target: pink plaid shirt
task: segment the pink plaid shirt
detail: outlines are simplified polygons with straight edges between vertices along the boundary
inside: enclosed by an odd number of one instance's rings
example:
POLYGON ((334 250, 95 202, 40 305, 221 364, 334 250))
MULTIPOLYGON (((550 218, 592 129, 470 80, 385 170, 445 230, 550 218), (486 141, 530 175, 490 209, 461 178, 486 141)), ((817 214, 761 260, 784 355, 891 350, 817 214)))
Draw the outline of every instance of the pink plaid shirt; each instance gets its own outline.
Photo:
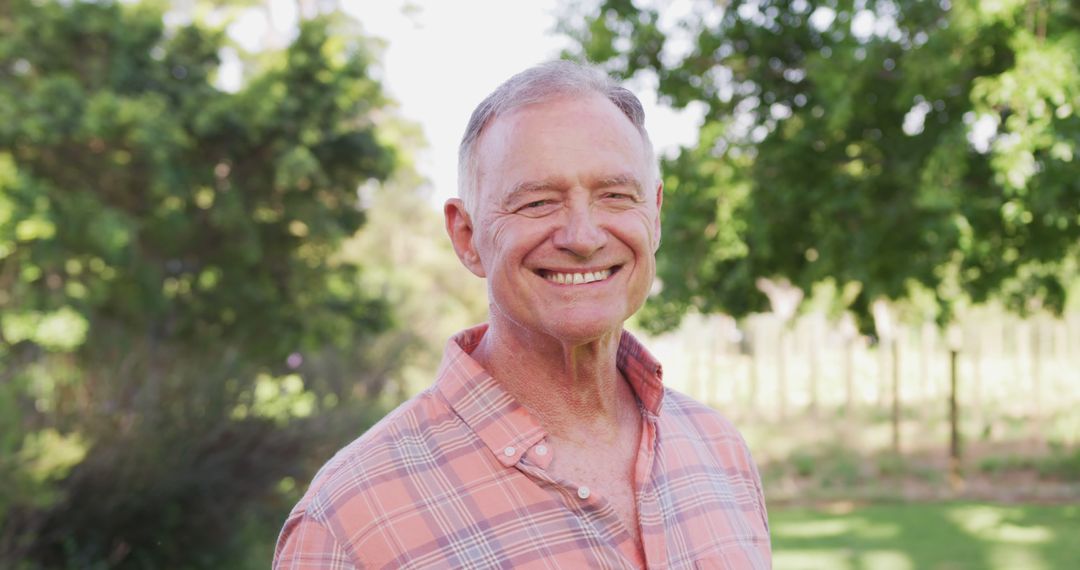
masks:
MULTIPOLYGON (((483 325, 461 332, 448 343, 435 385, 397 409, 325 464, 287 520, 277 543, 274 569, 437 568, 634 568, 636 546, 611 505, 599 494, 584 492, 573 482, 554 478, 546 469, 552 460, 544 429, 469 355, 487 329, 483 325)), ((661 365, 628 333, 622 334, 617 365, 632 386, 642 406, 643 425, 635 482, 641 542, 648 568, 696 568, 763 569, 770 567, 769 531, 760 480, 745 443, 734 427, 715 411, 661 385, 661 365)))

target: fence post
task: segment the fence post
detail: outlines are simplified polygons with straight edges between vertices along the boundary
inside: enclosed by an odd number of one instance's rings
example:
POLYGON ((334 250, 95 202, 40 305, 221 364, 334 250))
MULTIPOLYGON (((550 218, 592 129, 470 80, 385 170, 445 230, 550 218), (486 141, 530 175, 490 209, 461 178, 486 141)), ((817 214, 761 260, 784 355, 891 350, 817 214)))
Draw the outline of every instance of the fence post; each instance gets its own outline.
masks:
POLYGON ((955 490, 962 488, 963 482, 960 472, 960 461, 961 457, 959 423, 959 415, 957 395, 958 375, 958 349, 954 346, 949 348, 950 362, 950 368, 949 413, 950 432, 949 479, 951 487, 955 490))
POLYGON ((901 396, 900 389, 901 379, 900 350, 900 335, 893 335, 891 342, 892 378, 892 409, 891 413, 892 433, 892 447, 895 454, 899 455, 901 450, 901 439, 900 435, 901 415, 901 396))

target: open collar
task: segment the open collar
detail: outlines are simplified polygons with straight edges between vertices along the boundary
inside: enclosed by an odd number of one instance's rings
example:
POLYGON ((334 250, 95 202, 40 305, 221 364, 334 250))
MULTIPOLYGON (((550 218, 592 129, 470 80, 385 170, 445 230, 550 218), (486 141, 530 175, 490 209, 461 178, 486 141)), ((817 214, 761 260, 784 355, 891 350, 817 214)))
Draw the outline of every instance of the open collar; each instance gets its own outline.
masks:
MULTIPOLYGON (((448 341, 438 373, 435 388, 454 411, 485 444, 504 466, 510 466, 516 463, 527 450, 545 438, 547 434, 536 419, 494 378, 470 356, 486 332, 489 325, 481 324, 458 333, 448 341)), ((630 384, 650 421, 655 421, 659 414, 663 396, 662 369, 658 361, 630 333, 623 331, 617 353, 617 365, 630 384)))

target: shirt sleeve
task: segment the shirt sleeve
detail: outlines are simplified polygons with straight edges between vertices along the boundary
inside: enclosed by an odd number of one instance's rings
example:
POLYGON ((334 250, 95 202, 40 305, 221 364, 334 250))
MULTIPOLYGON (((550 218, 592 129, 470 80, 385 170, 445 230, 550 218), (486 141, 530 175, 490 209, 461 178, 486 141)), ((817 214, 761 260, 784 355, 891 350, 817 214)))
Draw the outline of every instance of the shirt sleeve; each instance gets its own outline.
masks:
POLYGON ((763 486, 758 468, 751 457, 748 447, 743 442, 744 448, 747 455, 752 475, 756 493, 756 497, 758 504, 758 513, 761 517, 766 531, 771 533, 769 525, 768 517, 765 498, 763 490, 763 486))
POLYGON ((286 522, 277 542, 273 564, 273 570, 357 570, 351 558, 339 542, 322 522, 313 518, 303 511, 293 513, 286 522))

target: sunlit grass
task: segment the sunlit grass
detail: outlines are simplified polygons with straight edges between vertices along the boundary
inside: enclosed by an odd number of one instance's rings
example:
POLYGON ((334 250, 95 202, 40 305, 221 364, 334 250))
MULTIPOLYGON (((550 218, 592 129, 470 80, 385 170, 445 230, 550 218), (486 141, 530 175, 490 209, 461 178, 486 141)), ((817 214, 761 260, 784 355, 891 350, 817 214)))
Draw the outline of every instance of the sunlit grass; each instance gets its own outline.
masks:
POLYGON ((1076 568, 1080 553, 1080 505, 1050 506, 1026 505, 1012 506, 964 503, 894 504, 857 507, 810 509, 773 509, 770 513, 774 553, 774 567, 778 570, 809 570, 822 569, 851 570, 995 570, 1000 569, 1051 570, 1076 568))

